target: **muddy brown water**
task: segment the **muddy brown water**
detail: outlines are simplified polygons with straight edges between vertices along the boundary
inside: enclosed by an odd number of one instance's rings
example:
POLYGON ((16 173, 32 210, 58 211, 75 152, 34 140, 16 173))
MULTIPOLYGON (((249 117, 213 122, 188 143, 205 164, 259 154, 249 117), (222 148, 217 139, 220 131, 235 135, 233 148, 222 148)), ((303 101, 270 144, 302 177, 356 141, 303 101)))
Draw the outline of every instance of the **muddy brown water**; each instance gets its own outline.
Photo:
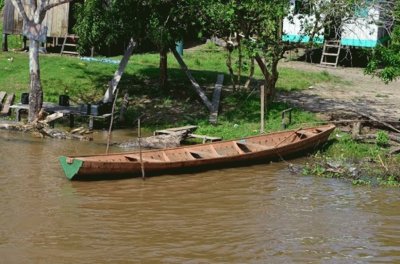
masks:
MULTIPOLYGON (((70 182, 63 175, 57 161, 59 155, 68 154, 104 152, 105 133, 99 133, 95 142, 83 142, 33 139, 29 136, 17 133, 0 132, 1 157, 0 162, 0 263, 400 263, 400 191, 395 189, 372 187, 356 187, 339 180, 307 177, 290 174, 285 163, 278 163, 240 168, 219 170, 189 175, 172 175, 150 178, 145 181, 137 179, 91 182, 70 182)), ((128 132, 121 132, 120 137, 129 136, 128 132)))

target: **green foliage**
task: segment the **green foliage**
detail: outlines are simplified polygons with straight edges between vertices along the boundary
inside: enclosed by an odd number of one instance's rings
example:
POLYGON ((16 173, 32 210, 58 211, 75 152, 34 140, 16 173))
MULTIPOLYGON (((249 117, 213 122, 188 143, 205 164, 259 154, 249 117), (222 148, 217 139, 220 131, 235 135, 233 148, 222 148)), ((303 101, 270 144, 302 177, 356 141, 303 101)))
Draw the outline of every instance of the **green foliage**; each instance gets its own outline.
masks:
POLYGON ((388 149, 375 145, 360 143, 353 140, 349 134, 336 132, 331 136, 331 141, 323 149, 323 154, 318 153, 303 167, 303 174, 308 175, 314 175, 329 178, 335 178, 346 179, 350 181, 355 185, 370 185, 383 186, 400 187, 400 168, 399 166, 400 156, 392 156, 388 154, 388 149))
POLYGON ((82 49, 86 51, 91 47, 108 46, 116 43, 122 40, 126 41, 132 36, 136 41, 149 40, 159 48, 168 48, 176 44, 175 42, 183 39, 189 34, 194 34, 199 24, 199 20, 195 19, 197 15, 201 1, 189 0, 180 0, 176 1, 170 0, 154 0, 140 1, 136 0, 118 1, 89 0, 77 6, 77 24, 74 29, 80 37, 80 44, 82 49))
POLYGON ((4 6, 4 0, 0 0, 0 12, 4 6))
POLYGON ((376 144, 381 147, 384 147, 388 145, 389 143, 390 138, 389 137, 388 133, 384 131, 378 131, 376 135, 376 144))
POLYGON ((376 76, 386 83, 392 82, 400 77, 400 1, 395 1, 396 6, 395 7, 393 15, 394 15, 394 23, 395 25, 390 35, 390 40, 387 46, 379 46, 372 52, 370 61, 365 71, 368 74, 376 76))

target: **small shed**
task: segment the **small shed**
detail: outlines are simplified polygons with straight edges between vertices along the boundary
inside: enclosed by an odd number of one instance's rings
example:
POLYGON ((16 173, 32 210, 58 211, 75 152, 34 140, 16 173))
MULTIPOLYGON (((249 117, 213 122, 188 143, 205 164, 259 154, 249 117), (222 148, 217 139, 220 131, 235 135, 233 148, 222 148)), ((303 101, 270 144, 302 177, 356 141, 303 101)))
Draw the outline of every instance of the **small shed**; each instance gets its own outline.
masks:
MULTIPOLYGON (((57 38, 62 37, 68 34, 70 22, 70 4, 66 3, 53 8, 48 11, 42 25, 47 26, 47 37, 57 38)), ((22 34, 23 22, 22 18, 18 11, 14 6, 10 0, 6 0, 5 5, 3 9, 3 35, 18 35, 22 34)), ((29 0, 23 0, 24 5, 29 5, 29 0)), ((4 48, 4 42, 3 45, 4 48)))

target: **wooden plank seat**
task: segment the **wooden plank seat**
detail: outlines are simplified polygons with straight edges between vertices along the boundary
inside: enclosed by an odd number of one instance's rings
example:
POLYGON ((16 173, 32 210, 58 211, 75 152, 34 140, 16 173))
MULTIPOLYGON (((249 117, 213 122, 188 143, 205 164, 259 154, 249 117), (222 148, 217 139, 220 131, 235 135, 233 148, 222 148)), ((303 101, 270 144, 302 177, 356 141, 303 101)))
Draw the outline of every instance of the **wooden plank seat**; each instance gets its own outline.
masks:
POLYGON ((193 149, 188 149, 188 150, 193 157, 197 159, 215 158, 222 156, 217 153, 216 152, 214 153, 206 151, 195 150, 193 149))
MULTIPOLYGON (((140 155, 138 154, 131 154, 123 156, 130 161, 140 162, 140 155)), ((142 161, 145 162, 165 162, 162 160, 144 157, 142 157, 142 161)))
POLYGON ((250 152, 266 150, 274 148, 271 146, 267 146, 255 143, 244 142, 240 141, 237 141, 235 142, 240 149, 246 153, 250 152))
POLYGON ((308 138, 316 135, 317 134, 319 133, 317 132, 312 132, 303 130, 299 130, 297 131, 296 132, 296 133, 299 137, 303 139, 304 138, 308 138))

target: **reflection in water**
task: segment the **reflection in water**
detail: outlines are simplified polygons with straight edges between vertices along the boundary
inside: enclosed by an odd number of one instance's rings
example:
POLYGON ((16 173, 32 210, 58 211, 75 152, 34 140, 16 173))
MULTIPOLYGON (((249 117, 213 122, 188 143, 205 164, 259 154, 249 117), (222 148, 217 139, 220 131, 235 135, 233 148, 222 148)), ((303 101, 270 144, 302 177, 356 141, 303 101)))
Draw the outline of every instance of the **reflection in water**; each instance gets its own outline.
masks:
MULTIPOLYGON (((144 181, 137 179, 91 182, 70 182, 65 179, 57 162, 57 157, 62 154, 99 153, 105 150, 104 143, 33 139, 28 136, 1 132, 0 143, 2 151, 0 171, 0 255, 3 263, 101 263, 154 262, 177 263, 186 262, 205 263, 333 263, 400 262, 400 210, 399 191, 394 189, 355 187, 341 181, 291 175, 282 163, 213 171, 190 175, 153 177, 144 181)), ((99 134, 98 138, 103 139, 105 135, 99 134)))

